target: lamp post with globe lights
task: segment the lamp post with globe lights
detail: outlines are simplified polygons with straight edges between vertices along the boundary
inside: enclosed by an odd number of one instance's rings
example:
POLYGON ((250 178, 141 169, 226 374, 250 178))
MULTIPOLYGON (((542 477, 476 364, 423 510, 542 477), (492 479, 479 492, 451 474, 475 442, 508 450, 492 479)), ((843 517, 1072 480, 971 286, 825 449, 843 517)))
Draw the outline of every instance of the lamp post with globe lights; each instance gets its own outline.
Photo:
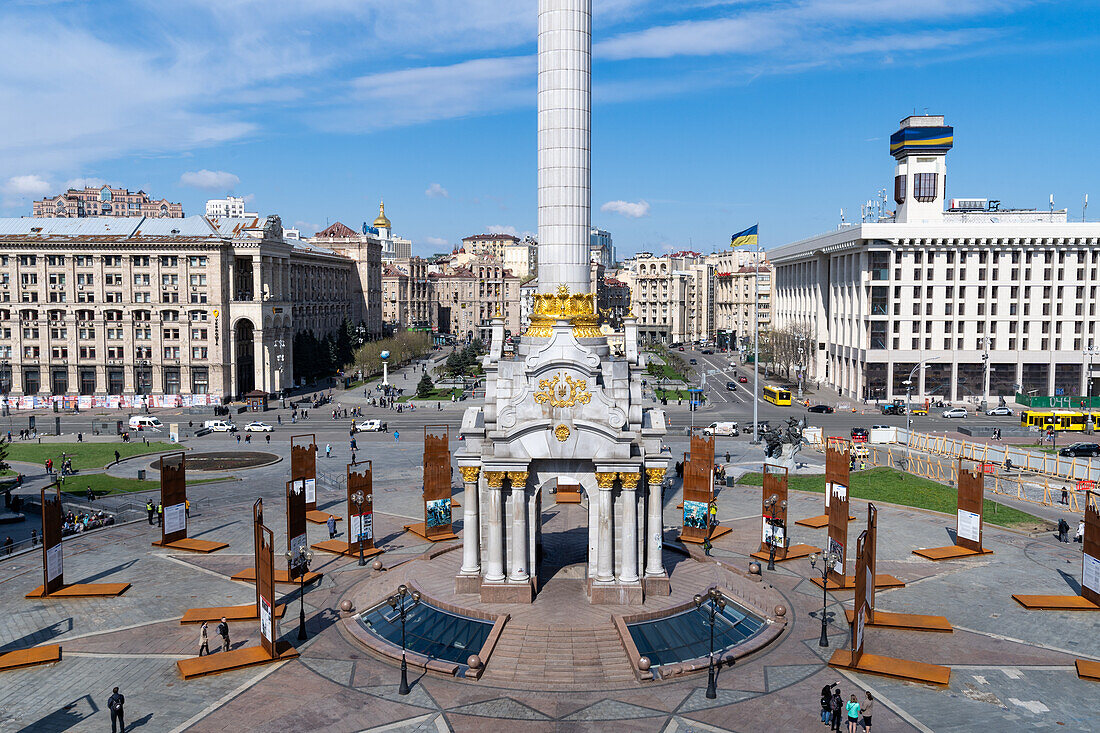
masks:
MULTIPOLYGON (((787 505, 787 500, 779 501, 777 495, 773 494, 764 502, 764 507, 767 512, 766 517, 770 530, 766 538, 766 541, 769 547, 769 557, 767 569, 770 571, 775 571, 775 555, 777 547, 776 538, 776 527, 783 528, 776 509, 780 508, 786 511, 787 505)), ((780 542, 786 543, 788 538, 784 537, 780 542)))
POLYGON ((839 556, 834 552, 820 554, 816 553, 811 554, 809 558, 812 570, 817 570, 817 564, 819 559, 822 561, 820 570, 822 579, 823 601, 823 605, 821 611, 821 635, 819 641, 819 647, 828 647, 827 616, 826 614, 828 602, 827 597, 827 584, 829 567, 839 561, 839 556))
POLYGON ((356 490, 350 497, 356 508, 356 513, 359 520, 358 540, 359 550, 359 555, 358 566, 365 566, 363 539, 364 532, 363 523, 363 505, 369 500, 362 490, 356 490))
POLYGON ((709 643, 708 684, 705 696, 709 699, 716 699, 716 670, 714 660, 714 629, 716 616, 723 610, 726 604, 725 598, 716 587, 712 587, 706 594, 696 594, 693 599, 695 605, 698 609, 703 610, 703 605, 707 605, 706 612, 709 616, 710 638, 709 643))
POLYGON ((410 691, 407 679, 406 644, 406 619, 409 611, 417 606, 421 599, 421 594, 415 590, 410 593, 408 587, 403 584, 398 587, 397 592, 388 598, 387 602, 399 615, 401 622, 401 644, 402 648, 401 669, 401 678, 398 694, 407 695, 410 691), (406 595, 410 597, 412 602, 411 606, 406 607, 405 602, 406 595))
POLYGON ((382 362, 383 368, 383 376, 382 385, 384 388, 389 386, 388 375, 388 360, 390 357, 390 352, 387 350, 381 352, 379 356, 382 362))
POLYGON ((294 566, 302 566, 299 577, 300 581, 300 606, 299 627, 297 639, 303 641, 308 638, 305 627, 304 598, 304 580, 313 557, 312 551, 306 549, 294 554, 289 550, 284 553, 289 565, 294 566))

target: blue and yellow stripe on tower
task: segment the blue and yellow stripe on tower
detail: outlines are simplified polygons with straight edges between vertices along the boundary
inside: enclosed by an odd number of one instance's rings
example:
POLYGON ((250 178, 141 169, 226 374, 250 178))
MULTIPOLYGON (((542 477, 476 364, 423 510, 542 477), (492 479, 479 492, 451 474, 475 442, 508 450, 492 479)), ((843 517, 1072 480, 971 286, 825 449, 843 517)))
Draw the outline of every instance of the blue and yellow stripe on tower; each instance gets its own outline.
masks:
POLYGON ((890 152, 895 158, 908 153, 937 152, 945 152, 951 149, 953 145, 953 126, 936 126, 932 127, 905 127, 892 134, 890 140, 890 152))
POLYGON ((731 237, 731 248, 736 248, 744 246, 756 246, 758 242, 758 225, 753 225, 752 227, 737 233, 731 237))

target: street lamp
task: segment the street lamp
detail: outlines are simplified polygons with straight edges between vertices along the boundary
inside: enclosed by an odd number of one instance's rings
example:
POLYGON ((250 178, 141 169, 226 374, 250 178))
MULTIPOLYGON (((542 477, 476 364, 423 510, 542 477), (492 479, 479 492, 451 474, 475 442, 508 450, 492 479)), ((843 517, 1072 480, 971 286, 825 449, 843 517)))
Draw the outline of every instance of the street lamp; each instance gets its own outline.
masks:
POLYGON ((705 696, 709 699, 716 699, 716 670, 714 660, 714 629, 716 616, 723 610, 726 604, 725 598, 716 587, 712 587, 705 595, 696 594, 693 599, 695 606, 702 611, 704 604, 708 604, 707 610, 709 617, 710 636, 708 662, 708 684, 705 696))
MULTIPOLYGON (((928 362, 938 359, 940 357, 936 356, 921 361, 916 364, 911 371, 907 380, 902 383, 906 385, 906 405, 905 405, 907 420, 907 434, 911 429, 911 398, 913 379, 916 373, 922 366, 928 362)), ((908 434, 907 436, 907 445, 908 443, 908 434)))
POLYGON ((831 551, 827 554, 823 553, 820 555, 816 553, 811 554, 809 559, 812 571, 817 569, 817 563, 820 558, 822 562, 820 571, 822 579, 823 603, 821 611, 821 633, 819 641, 819 647, 828 647, 827 618, 826 613, 828 604, 827 593, 827 583, 829 567, 840 560, 838 553, 831 551))
POLYGON ((802 343, 805 339, 800 337, 800 344, 798 348, 798 354, 799 358, 798 367, 798 397, 803 398, 803 377, 804 363, 803 365, 804 350, 802 343))
POLYGON ((357 490, 350 497, 353 503, 356 507, 356 512, 359 519, 358 544, 359 546, 359 558, 358 563, 360 567, 365 565, 363 538, 363 533, 362 519, 363 515, 362 508, 366 498, 362 490, 357 490))
POLYGON ((1084 355, 1088 360, 1088 365, 1085 378, 1086 384, 1086 408, 1087 412, 1086 419, 1086 429, 1088 434, 1092 434, 1094 429, 1094 422, 1091 399, 1092 371, 1093 357, 1100 353, 1100 349, 1090 344, 1084 351, 1084 355))
MULTIPOLYGON (((775 527, 782 527, 782 523, 778 518, 776 511, 777 506, 785 511, 787 507, 787 500, 779 502, 777 495, 773 494, 764 502, 764 506, 768 513, 766 517, 771 530, 768 534, 766 540, 769 547, 769 557, 767 570, 771 571, 775 571, 775 560, 776 546, 775 527)), ((790 541, 784 536, 782 541, 786 544, 790 541)))
POLYGON ((293 553, 288 550, 284 554, 288 561, 288 565, 301 566, 300 583, 300 605, 299 628, 297 638, 301 642, 308 638, 305 627, 304 598, 304 580, 313 557, 312 551, 306 549, 298 554, 293 553))
POLYGON ((408 612, 419 604, 421 596, 417 590, 410 593, 406 585, 401 584, 394 595, 390 596, 387 600, 392 609, 400 615, 402 635, 401 636, 402 653, 401 664, 401 679, 398 694, 407 695, 410 691, 407 679, 406 644, 406 620, 408 612), (406 607, 404 598, 410 596, 412 603, 411 607, 406 607))

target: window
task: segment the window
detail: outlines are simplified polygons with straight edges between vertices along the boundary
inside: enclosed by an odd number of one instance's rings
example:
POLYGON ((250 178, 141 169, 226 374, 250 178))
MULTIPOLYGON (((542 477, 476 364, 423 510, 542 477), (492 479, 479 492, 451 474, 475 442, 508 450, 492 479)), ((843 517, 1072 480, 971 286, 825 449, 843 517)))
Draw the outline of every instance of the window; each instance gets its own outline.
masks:
POLYGON ((190 256, 188 259, 189 266, 193 268, 198 267, 207 267, 207 256, 190 256))
POLYGON ((189 317, 192 322, 204 322, 208 320, 208 315, 206 311, 198 310, 193 310, 189 312, 189 317))
POLYGON ((122 255, 104 255, 103 258, 103 263, 105 267, 121 267, 122 263, 122 255))
POLYGON ((52 347, 51 352, 51 357, 54 359, 68 359, 67 351, 67 347, 52 347))
POLYGON ((24 291, 21 295, 21 302, 28 303, 34 303, 38 302, 38 295, 37 291, 24 291))
POLYGON ((65 257, 56 255, 48 255, 47 258, 47 265, 53 267, 60 267, 64 266, 65 262, 65 257))
POLYGON ((108 303, 122 303, 122 292, 106 292, 104 295, 104 301, 108 303))
POLYGON ((161 320, 165 322, 179 322, 180 318, 179 316, 179 312, 174 310, 165 310, 161 312, 161 320))
POLYGON ((175 273, 166 273, 162 275, 162 286, 174 286, 178 285, 179 275, 175 273))
POLYGON ((120 346, 113 346, 107 348, 107 358, 119 360, 124 358, 124 347, 120 346))
POLYGON ((124 329, 121 327, 108 327, 106 330, 106 338, 109 340, 122 340, 124 336, 124 329))
POLYGON ((180 328, 163 328, 163 338, 166 340, 178 340, 180 335, 180 328))
POLYGON ((93 260, 92 256, 88 255, 75 255, 75 265, 78 267, 89 267, 93 266, 93 260))
MULTIPOLYGON (((91 273, 77 273, 77 286, 90 286, 94 284, 94 275, 91 273)), ((112 284, 108 279, 108 284, 112 284)), ((117 284, 121 285, 121 281, 117 284)), ((109 279, 112 276, 108 275, 109 279)))
POLYGON ((152 336, 152 330, 148 327, 134 327, 134 336, 135 340, 151 340, 152 336))
POLYGON ((67 340, 67 329, 63 327, 52 327, 50 330, 50 338, 53 340, 67 340))
POLYGON ((179 295, 177 291, 162 291, 162 295, 161 300, 162 303, 179 303, 179 295))
POLYGON ((205 291, 199 292, 190 292, 190 304, 206 304, 208 301, 208 297, 205 291))
POLYGON ((164 393, 171 395, 180 394, 180 368, 164 368, 164 393))
POLYGON ((208 347, 192 347, 192 358, 198 360, 207 360, 208 347))
POLYGON ((206 274, 190 274, 190 285, 193 287, 205 287, 207 284, 207 278, 206 274))
POLYGON ((192 384, 192 393, 197 394, 207 394, 209 390, 209 381, 207 368, 191 368, 192 384))
POLYGON ((32 266, 36 265, 36 255, 20 255, 18 263, 21 266, 32 266))
POLYGON ((151 293, 148 291, 143 291, 139 292, 134 292, 134 303, 151 303, 151 293))
POLYGON ((96 350, 94 346, 81 346, 79 349, 79 354, 81 359, 94 359, 96 355, 96 350))
POLYGON ((914 198, 921 202, 930 202, 936 199, 937 195, 937 179, 938 177, 936 173, 918 173, 914 175, 913 189, 914 198))
POLYGON ((160 263, 162 267, 178 267, 178 256, 160 256, 160 263))
POLYGON ((163 359, 180 359, 180 347, 175 347, 167 346, 163 348, 163 359))
POLYGON ((77 303, 91 303, 95 302, 94 292, 88 291, 89 292, 80 291, 77 296, 77 303))
POLYGON ((94 328, 86 327, 82 327, 78 329, 78 338, 82 340, 87 340, 94 339, 96 335, 96 332, 94 328))
POLYGON ((896 175, 895 180, 894 199, 897 204, 901 204, 904 203, 906 195, 906 176, 902 175, 896 175))
POLYGON ((133 282, 135 286, 150 286, 150 275, 147 273, 134 273, 133 278, 133 282))
POLYGON ((149 256, 145 255, 133 256, 131 261, 134 267, 150 267, 150 260, 149 256))
POLYGON ((23 346, 23 359, 36 359, 40 358, 40 347, 36 346, 23 346))
POLYGON ((140 359, 152 359, 152 347, 135 347, 135 358, 140 359))
POLYGON ((20 279, 23 286, 37 285, 38 281, 37 273, 21 273, 20 279))
POLYGON ((53 287, 63 287, 66 283, 66 278, 64 273, 49 273, 49 284, 53 287))
POLYGON ((208 336, 208 332, 207 328, 192 328, 190 334, 191 332, 191 340, 207 340, 208 336))
POLYGON ((96 371, 93 367, 92 369, 79 369, 80 395, 93 395, 96 390, 96 371))

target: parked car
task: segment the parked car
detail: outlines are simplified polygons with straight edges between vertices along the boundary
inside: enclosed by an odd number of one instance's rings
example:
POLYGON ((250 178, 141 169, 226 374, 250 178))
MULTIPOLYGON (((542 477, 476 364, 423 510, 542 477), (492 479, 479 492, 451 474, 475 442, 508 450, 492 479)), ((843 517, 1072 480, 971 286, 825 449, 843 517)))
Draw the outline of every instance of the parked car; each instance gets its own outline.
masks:
POLYGON ((689 364, 693 365, 697 365, 698 363, 697 359, 696 358, 692 358, 689 360, 689 364))
POLYGON ((726 389, 729 391, 735 391, 736 389, 736 383, 732 381, 728 381, 726 384, 726 389))
POLYGON ((1100 444, 1094 443, 1076 442, 1059 450, 1059 455, 1070 457, 1095 457, 1100 456, 1100 444))
POLYGON ((157 417, 144 415, 130 417, 128 424, 130 429, 139 431, 148 430, 160 431, 164 426, 157 417))
POLYGON ((968 417, 968 411, 964 408, 949 408, 941 412, 941 417, 948 418, 964 418, 968 417))
POLYGON ((377 419, 371 419, 356 423, 355 428, 355 432, 387 432, 387 423, 377 419))
POLYGON ((987 410, 985 414, 988 416, 1013 416, 1014 414, 1011 408, 1004 406, 1000 406, 987 410))
POLYGON ((869 435, 868 429, 860 427, 851 428, 851 438, 853 442, 867 442, 869 435))
POLYGON ((717 435, 728 436, 739 436, 738 425, 736 422, 715 422, 703 429, 703 434, 709 436, 717 435))
POLYGON ((244 431, 249 432, 272 432, 274 428, 270 425, 257 420, 249 423, 244 427, 244 431))
POLYGON ((807 408, 807 412, 813 413, 826 414, 830 414, 834 413, 834 408, 827 405, 823 405, 819 404, 807 408))
POLYGON ((748 378, 746 376, 742 375, 738 377, 738 382, 743 384, 748 382, 748 378))
POLYGON ((714 353, 713 349, 703 349, 701 353, 705 355, 710 355, 714 354, 714 353))
POLYGON ((205 427, 200 427, 194 430, 194 437, 201 437, 212 433, 213 431, 212 429, 205 427))
POLYGON ((233 432, 237 431, 237 426, 231 422, 224 420, 210 420, 204 422, 204 426, 214 432, 233 432))

